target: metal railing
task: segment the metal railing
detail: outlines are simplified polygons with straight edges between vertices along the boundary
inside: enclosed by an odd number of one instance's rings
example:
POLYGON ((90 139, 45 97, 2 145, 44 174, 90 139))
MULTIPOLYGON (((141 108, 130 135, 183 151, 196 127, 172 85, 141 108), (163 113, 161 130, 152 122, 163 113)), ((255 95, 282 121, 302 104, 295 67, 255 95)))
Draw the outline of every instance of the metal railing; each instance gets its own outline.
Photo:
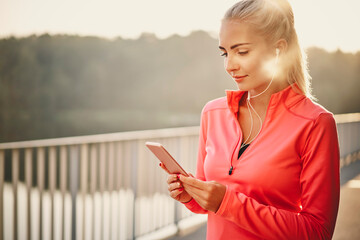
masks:
POLYGON ((165 180, 167 175, 156 165, 157 160, 145 146, 145 141, 158 141, 163 143, 175 158, 179 159, 186 169, 193 172, 195 166, 192 161, 197 157, 198 127, 131 132, 67 138, 7 143, 0 144, 0 239, 133 239, 164 227, 173 225, 182 219, 192 215, 181 206, 168 197, 165 180), (4 172, 4 169, 11 169, 11 172, 4 172))
MULTIPOLYGON (((171 154, 190 172, 195 172, 198 141, 198 127, 178 128, 118 133, 88 136, 6 143, 0 144, 0 240, 17 239, 134 239, 170 226, 176 232, 179 221, 194 215, 167 196, 166 175, 157 165, 155 157, 145 147, 145 141, 158 141, 165 145, 171 154)), ((341 154, 341 166, 349 165, 360 158, 360 114, 335 115, 339 135, 341 154)))
POLYGON ((336 120, 339 139, 340 149, 340 167, 343 167, 349 165, 354 162, 360 159, 360 113, 353 113, 351 114, 343 114, 335 115, 335 120, 336 120))

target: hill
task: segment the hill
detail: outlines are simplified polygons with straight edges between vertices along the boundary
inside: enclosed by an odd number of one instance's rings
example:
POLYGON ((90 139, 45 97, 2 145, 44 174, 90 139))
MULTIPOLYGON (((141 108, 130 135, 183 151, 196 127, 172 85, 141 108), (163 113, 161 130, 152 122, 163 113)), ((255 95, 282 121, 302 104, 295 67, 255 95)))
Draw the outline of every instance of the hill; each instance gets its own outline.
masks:
MULTIPOLYGON (((0 142, 5 142, 124 131, 172 127, 198 125, 201 110, 204 104, 211 99, 224 96, 224 90, 237 87, 223 70, 223 59, 219 56, 218 41, 205 32, 197 31, 185 37, 174 35, 164 40, 146 32, 138 39, 121 39, 110 40, 94 37, 83 37, 67 35, 46 35, 17 38, 12 37, 0 40, 0 142)), ((318 48, 308 48, 310 74, 312 75, 314 92, 320 103, 334 113, 360 112, 360 97, 357 92, 360 88, 360 53, 350 54, 339 51, 330 53, 318 48)))

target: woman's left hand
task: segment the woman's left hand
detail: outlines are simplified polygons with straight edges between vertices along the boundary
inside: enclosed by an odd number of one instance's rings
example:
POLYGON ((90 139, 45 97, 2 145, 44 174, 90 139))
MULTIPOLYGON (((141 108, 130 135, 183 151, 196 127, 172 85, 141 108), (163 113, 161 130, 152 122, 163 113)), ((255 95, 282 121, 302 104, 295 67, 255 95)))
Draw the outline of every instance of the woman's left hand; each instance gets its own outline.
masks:
POLYGON ((179 179, 182 183, 187 193, 192 196, 197 203, 204 209, 209 211, 216 212, 218 209, 222 201, 226 191, 226 186, 219 183, 215 181, 203 181, 196 179, 192 177, 186 177, 180 174, 179 179))

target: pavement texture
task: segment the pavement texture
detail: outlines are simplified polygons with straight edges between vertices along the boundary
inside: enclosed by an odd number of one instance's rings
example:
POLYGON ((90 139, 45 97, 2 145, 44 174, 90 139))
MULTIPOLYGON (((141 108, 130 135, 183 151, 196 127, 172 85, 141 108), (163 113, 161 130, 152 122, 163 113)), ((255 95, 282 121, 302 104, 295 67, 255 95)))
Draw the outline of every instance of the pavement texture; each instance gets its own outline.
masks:
POLYGON ((337 221, 333 238, 335 240, 353 240, 360 239, 360 226, 359 228, 360 220, 360 175, 351 180, 347 183, 341 188, 340 203, 337 221))
MULTIPOLYGON (((355 240, 360 239, 360 171, 360 160, 341 169, 341 177, 340 181, 341 183, 340 202, 338 216, 334 234, 332 240, 355 240)), ((169 239, 170 240, 206 240, 206 224, 199 228, 195 231, 185 236, 176 236, 169 239)))

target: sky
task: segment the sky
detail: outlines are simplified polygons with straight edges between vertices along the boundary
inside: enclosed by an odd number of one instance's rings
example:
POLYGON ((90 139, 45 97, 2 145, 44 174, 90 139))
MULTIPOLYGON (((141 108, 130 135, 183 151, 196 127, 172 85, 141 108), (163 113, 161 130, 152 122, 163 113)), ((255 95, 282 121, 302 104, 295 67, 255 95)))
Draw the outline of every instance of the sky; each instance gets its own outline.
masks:
MULTIPOLYGON (((23 37, 33 34, 74 34, 82 36, 98 36, 111 39, 116 37, 129 38, 137 38, 144 32, 153 33, 160 38, 166 38, 174 34, 185 36, 193 31, 202 30, 210 32, 213 36, 217 37, 221 19, 226 10, 238 0, 108 0, 0 0, 0 38, 11 36, 23 37)), ((304 48, 312 46, 322 47, 329 51, 341 50, 347 52, 353 52, 360 51, 360 33, 358 24, 360 23, 360 0, 288 0, 293 7, 295 18, 295 23, 299 38, 304 48)))

